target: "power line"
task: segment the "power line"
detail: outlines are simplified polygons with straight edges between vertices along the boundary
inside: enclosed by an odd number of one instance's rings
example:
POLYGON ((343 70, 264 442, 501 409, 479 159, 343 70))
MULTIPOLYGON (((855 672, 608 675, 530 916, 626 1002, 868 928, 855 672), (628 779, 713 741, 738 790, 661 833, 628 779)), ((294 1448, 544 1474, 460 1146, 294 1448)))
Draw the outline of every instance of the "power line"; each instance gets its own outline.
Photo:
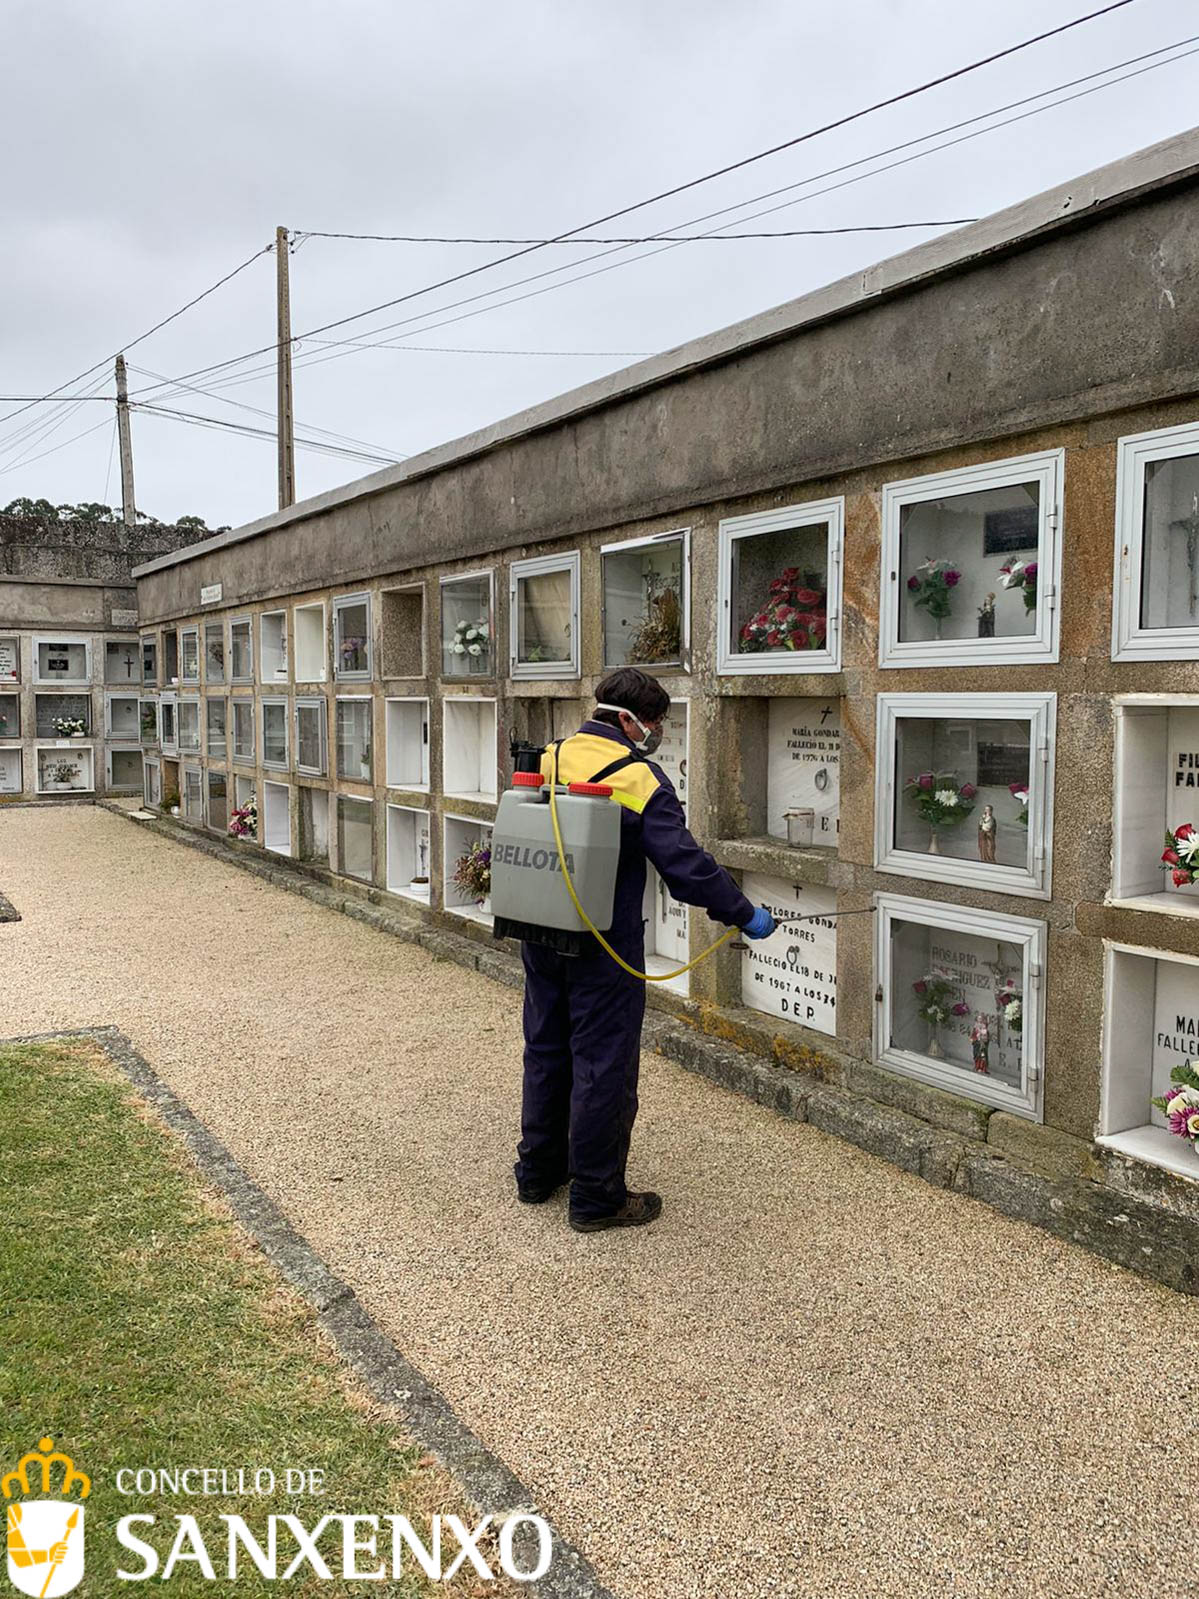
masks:
MULTIPOLYGON (((333 320, 296 335, 301 340, 340 327, 495 268, 554 243, 558 243, 753 164, 945 84, 1124 7, 1137 0, 1110 0, 1109 4, 925 82, 878 101, 752 155, 560 233, 551 240, 533 244, 369 308, 333 320)), ((276 349, 272 343, 183 375, 183 380, 209 373, 276 349)))
MULTIPOLYGON (((228 431, 276 442, 275 430, 257 428, 250 425, 152 405, 132 402, 130 407, 144 413, 216 429, 228 431)), ((381 455, 340 447, 320 441, 296 437, 297 447, 302 447, 321 453, 384 466, 400 464, 395 456, 381 455)))
POLYGON ((971 223, 980 220, 975 216, 934 220, 773 231, 689 235, 657 234, 623 237, 576 235, 566 238, 549 238, 392 235, 296 230, 293 236, 299 244, 309 238, 317 238, 359 241, 473 245, 531 245, 535 246, 609 244, 630 245, 657 242, 722 242, 896 231, 910 229, 943 228, 971 223))
MULTIPOLYGON (((909 149, 949 132, 984 122, 1007 111, 1083 83, 1091 83, 1092 87, 1073 95, 1066 95, 999 122, 990 121, 989 125, 894 161, 790 200, 751 215, 749 219, 772 213, 882 174, 922 158, 1068 103, 1187 57, 1196 53, 1193 49, 1165 60, 1152 60, 1199 39, 1197 35, 1066 82, 1051 89, 1027 96, 1002 106, 891 147, 748 200, 718 209, 683 225, 694 225, 732 211, 741 211, 758 200, 772 198, 878 160, 883 156, 909 149), (1108 76, 1124 67, 1143 61, 1151 63, 1119 77, 1108 76), (1107 78, 1105 82, 1093 84, 1095 78, 1107 78)), ((415 336, 549 292, 651 257, 673 247, 676 241, 669 239, 661 248, 587 272, 574 271, 587 262, 560 266, 440 307, 437 311, 420 313, 374 330, 375 333, 388 332, 415 322, 423 324, 412 331, 415 336), (498 300, 494 297, 508 290, 567 272, 574 272, 571 276, 521 295, 514 295, 498 300), (444 317, 439 321, 426 321, 428 316, 474 304, 479 299, 493 302, 455 316, 444 317)), ((378 348, 405 350, 415 346, 376 339, 332 340, 311 339, 315 343, 341 347, 338 352, 298 361, 296 366, 312 366, 360 350, 378 348)), ((240 375, 227 379, 222 386, 231 387, 243 382, 253 380, 256 373, 267 370, 263 367, 249 369, 240 375)), ((616 246, 600 252, 590 260, 601 260, 608 255, 624 255, 626 247, 616 246)))
MULTIPOLYGON (((181 316, 236 277, 262 255, 270 251, 274 245, 266 245, 175 311, 163 318, 137 337, 118 346, 118 350, 127 352, 181 316)), ((31 403, 39 403, 58 394, 70 384, 81 381, 113 359, 118 351, 114 351, 101 360, 31 403)), ((23 405, 20 410, 9 413, 0 419, 0 423, 7 422, 28 407, 23 405)))
POLYGON ((65 440, 38 455, 21 459, 6 466, 0 467, 0 475, 6 474, 23 466, 30 465, 37 461, 62 449, 82 438, 109 425, 106 417, 100 422, 65 440))

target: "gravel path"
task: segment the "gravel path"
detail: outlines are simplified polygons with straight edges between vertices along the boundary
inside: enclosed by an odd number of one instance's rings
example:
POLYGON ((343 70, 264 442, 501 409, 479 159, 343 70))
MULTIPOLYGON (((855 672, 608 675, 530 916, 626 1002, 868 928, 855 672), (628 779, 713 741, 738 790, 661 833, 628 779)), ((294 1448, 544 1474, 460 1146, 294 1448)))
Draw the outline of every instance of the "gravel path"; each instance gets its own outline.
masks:
POLYGON ((477 1432, 532 1487, 553 1519, 624 1599, 1026 1596, 1196 1595, 1195 1485, 1199 1478, 1199 1306, 988 1209, 925 1184, 840 1141, 731 1096, 655 1057, 646 1057, 632 1177, 665 1192, 664 1221, 646 1231, 585 1237, 569 1232, 560 1202, 536 1210, 516 1205, 509 1180, 519 1087, 519 1002, 511 992, 95 809, 0 813, 0 883, 25 920, 0 928, 0 1034, 115 1023, 212 1127, 477 1432))

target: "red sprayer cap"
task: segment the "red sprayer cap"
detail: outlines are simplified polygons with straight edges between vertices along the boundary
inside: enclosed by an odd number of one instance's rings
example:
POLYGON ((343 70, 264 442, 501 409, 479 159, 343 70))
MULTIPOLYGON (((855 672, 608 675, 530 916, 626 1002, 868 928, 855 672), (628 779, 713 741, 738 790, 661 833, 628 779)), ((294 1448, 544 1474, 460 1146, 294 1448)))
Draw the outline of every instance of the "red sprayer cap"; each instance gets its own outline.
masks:
POLYGON ((613 790, 609 785, 587 782, 571 782, 569 786, 569 794, 580 796, 611 797, 613 790))
POLYGON ((513 774, 512 787, 529 788, 535 787, 540 788, 544 785, 545 780, 540 773, 519 771, 513 774))

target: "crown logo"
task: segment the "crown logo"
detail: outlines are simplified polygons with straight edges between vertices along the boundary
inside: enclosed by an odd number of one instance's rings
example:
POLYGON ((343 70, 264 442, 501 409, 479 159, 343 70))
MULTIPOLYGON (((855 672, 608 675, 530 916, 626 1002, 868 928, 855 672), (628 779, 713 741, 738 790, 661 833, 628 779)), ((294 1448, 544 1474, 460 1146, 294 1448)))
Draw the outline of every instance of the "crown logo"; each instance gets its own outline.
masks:
POLYGON ((64 1496, 71 1495, 77 1486, 77 1497, 85 1500, 90 1493, 91 1479, 76 1468, 73 1460, 66 1454, 55 1449, 52 1438, 45 1436, 39 1442, 38 1447, 21 1458, 16 1468, 0 1478, 0 1490, 6 1499, 12 1499, 19 1487, 24 1497, 39 1492, 43 1495, 49 1494, 51 1485, 51 1467, 61 1465, 63 1469, 61 1492, 64 1496), (31 1487, 30 1474, 31 1466, 40 1474, 40 1488, 31 1487))

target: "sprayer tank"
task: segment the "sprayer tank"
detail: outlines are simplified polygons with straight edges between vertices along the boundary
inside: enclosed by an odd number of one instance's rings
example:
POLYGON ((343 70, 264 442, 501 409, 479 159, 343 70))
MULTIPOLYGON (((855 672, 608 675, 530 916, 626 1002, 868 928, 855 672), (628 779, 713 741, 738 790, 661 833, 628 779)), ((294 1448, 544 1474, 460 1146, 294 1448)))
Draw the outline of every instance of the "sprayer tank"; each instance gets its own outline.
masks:
MULTIPOLYGON (((495 920, 573 932, 585 931, 562 876, 549 805, 549 785, 540 788, 517 787, 505 792, 500 799, 493 831, 491 866, 491 904, 495 920)), ((578 898, 597 929, 606 933, 611 929, 620 845, 621 806, 605 794, 579 794, 560 786, 556 794, 556 807, 568 871, 578 898)))

